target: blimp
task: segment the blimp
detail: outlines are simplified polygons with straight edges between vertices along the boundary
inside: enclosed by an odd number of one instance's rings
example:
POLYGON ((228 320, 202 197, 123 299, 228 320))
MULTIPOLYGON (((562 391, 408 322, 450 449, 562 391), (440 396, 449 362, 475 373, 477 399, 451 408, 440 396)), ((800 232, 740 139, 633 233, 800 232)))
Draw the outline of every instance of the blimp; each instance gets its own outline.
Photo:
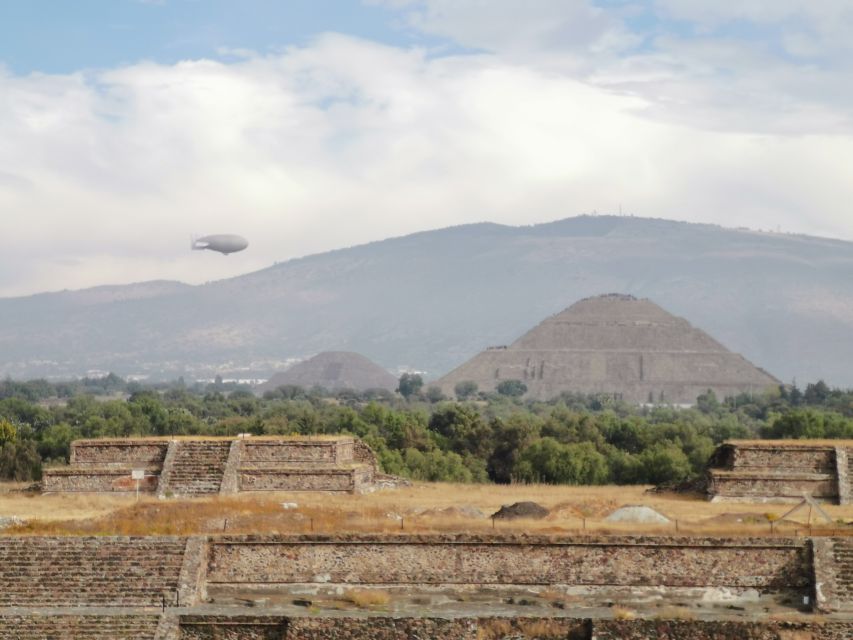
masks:
POLYGON ((219 252, 226 255, 244 250, 248 247, 248 241, 241 236, 233 234, 217 234, 191 238, 191 250, 207 250, 219 252))

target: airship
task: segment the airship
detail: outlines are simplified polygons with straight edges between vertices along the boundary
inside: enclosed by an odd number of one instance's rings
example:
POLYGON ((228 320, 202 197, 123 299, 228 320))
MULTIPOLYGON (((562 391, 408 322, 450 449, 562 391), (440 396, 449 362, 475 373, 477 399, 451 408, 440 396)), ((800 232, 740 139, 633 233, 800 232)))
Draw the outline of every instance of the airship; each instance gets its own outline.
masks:
POLYGON ((241 251, 247 248, 248 242, 246 239, 238 235, 230 234, 216 234, 191 239, 191 250, 209 250, 219 252, 225 255, 241 251))

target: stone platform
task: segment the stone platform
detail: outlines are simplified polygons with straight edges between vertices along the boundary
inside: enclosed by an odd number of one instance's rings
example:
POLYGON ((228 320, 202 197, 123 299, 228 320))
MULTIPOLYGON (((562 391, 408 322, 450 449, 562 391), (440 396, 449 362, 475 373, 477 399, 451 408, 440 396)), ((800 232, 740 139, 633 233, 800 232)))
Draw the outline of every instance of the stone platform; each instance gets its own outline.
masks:
POLYGON ((72 443, 69 467, 44 470, 43 486, 44 492, 132 492, 137 490, 137 481, 131 477, 132 470, 144 470, 144 477, 138 484, 139 491, 166 496, 188 496, 235 493, 249 491, 307 491, 362 492, 372 490, 378 471, 378 464, 372 451, 358 439, 346 436, 312 438, 258 437, 223 438, 154 438, 79 440, 72 443))
POLYGON ((728 441, 719 446, 712 459, 708 475, 708 496, 711 501, 786 502, 801 502, 804 494, 820 501, 849 505, 851 490, 850 476, 853 463, 853 441, 767 440, 763 441, 728 441))

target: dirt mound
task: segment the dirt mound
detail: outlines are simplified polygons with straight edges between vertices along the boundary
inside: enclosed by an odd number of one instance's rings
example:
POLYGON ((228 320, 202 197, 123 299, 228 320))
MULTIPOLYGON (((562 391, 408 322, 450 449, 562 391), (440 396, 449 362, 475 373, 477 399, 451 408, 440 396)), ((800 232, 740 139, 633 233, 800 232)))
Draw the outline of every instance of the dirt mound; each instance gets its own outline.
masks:
POLYGON ((669 523, 670 519, 650 507, 643 505, 626 505, 616 510, 604 519, 608 522, 621 522, 651 524, 662 524, 669 523))
POLYGON ((618 503, 613 500, 602 499, 598 500, 591 499, 585 500, 559 503, 552 508, 548 517, 549 520, 554 520, 568 518, 598 518, 603 517, 611 512, 618 507, 618 503))
POLYGON ((504 505, 490 517, 498 519, 517 519, 521 518, 540 519, 545 518, 549 513, 548 509, 534 502, 528 501, 523 501, 508 505, 504 505))
POLYGON ((478 508, 468 505, 461 506, 453 506, 441 508, 416 509, 411 511, 413 515, 430 517, 449 518, 468 518, 481 519, 487 516, 478 508))

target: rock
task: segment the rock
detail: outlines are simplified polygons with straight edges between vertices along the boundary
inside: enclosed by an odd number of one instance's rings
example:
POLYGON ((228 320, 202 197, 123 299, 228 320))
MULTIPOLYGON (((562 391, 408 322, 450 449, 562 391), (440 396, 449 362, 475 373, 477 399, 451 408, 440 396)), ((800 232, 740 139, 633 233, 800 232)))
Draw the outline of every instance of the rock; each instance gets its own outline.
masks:
POLYGON ((523 501, 508 505, 504 505, 490 517, 500 519, 517 519, 521 518, 540 519, 546 517, 549 513, 548 509, 534 502, 528 501, 523 501))
POLYGON ((14 516, 7 516, 3 517, 0 517, 0 530, 11 527, 25 524, 25 520, 21 518, 14 516))
POLYGON ((664 516, 650 507, 643 505, 626 505, 614 511, 604 519, 608 522, 623 522, 653 524, 665 524, 670 522, 670 519, 664 516))

